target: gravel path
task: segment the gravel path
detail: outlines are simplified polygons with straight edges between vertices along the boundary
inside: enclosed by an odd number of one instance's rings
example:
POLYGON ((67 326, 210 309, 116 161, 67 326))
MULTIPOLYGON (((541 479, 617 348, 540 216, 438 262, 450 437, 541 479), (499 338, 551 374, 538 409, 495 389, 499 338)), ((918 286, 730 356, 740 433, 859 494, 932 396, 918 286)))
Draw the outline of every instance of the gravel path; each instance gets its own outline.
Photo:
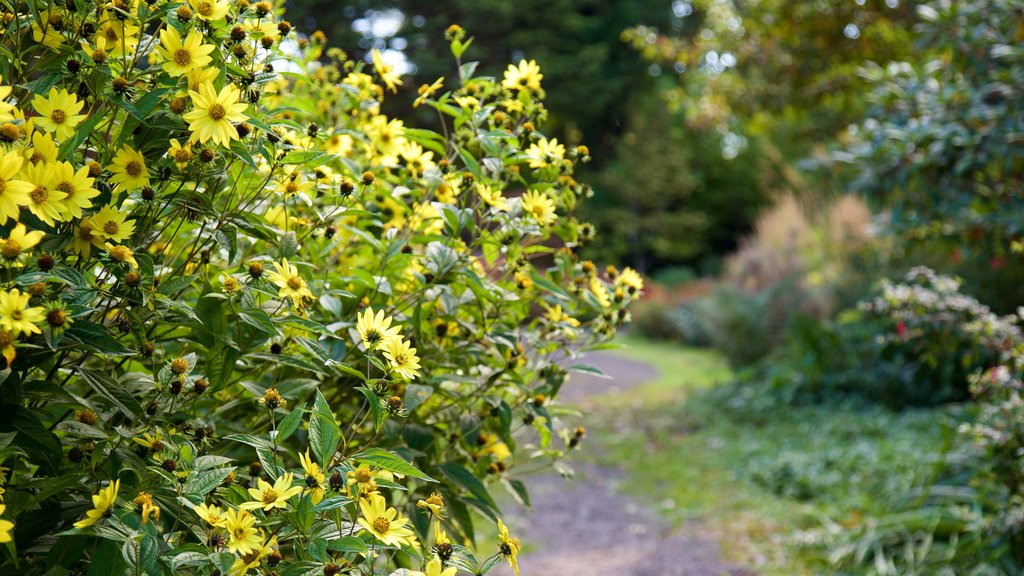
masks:
MULTIPOLYGON (((674 530, 665 525, 655 513, 626 496, 617 487, 626 479, 623 471, 590 465, 573 464, 577 473, 574 480, 568 481, 553 473, 526 479, 533 505, 531 512, 508 507, 510 529, 528 545, 520 556, 521 576, 752 576, 753 573, 731 566, 722 559, 719 543, 699 535, 699 529, 692 527, 674 530)), ((659 373, 648 365, 609 354, 593 353, 585 360, 613 377, 611 381, 576 373, 560 398, 586 407, 588 397, 625 390, 654 378, 659 373)), ((513 574, 504 563, 492 572, 501 576, 513 574)), ((658 495, 645 495, 644 500, 660 502, 658 495)))

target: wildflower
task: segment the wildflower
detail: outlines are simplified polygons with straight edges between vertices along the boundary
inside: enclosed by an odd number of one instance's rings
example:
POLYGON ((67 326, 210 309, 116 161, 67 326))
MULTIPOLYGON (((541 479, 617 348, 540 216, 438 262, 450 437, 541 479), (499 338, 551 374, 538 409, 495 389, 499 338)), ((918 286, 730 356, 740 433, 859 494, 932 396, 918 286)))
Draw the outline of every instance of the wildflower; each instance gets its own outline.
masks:
POLYGON ((237 557, 229 570, 228 576, 242 576, 250 570, 259 566, 264 558, 275 553, 278 545, 277 536, 272 536, 268 542, 264 533, 261 529, 259 532, 258 542, 250 552, 242 554, 238 559, 237 557))
POLYGON ((112 160, 112 164, 107 167, 111 173, 110 182, 115 185, 114 191, 133 190, 149 185, 149 173, 145 163, 145 159, 142 154, 125 144, 118 151, 112 160))
POLYGON ((132 440, 139 445, 149 449, 154 453, 158 453, 164 450, 165 446, 162 440, 162 435, 159 431, 154 435, 150 435, 148 432, 144 433, 142 438, 133 438, 132 440))
POLYGON ((261 406, 265 406, 271 409, 284 408, 287 406, 287 401, 281 397, 276 388, 270 388, 265 391, 264 395, 257 401, 261 406))
POLYGON ((282 194, 285 198, 289 198, 300 195, 305 195, 306 192, 314 186, 314 182, 305 180, 301 174, 294 173, 283 177, 274 182, 276 191, 282 194))
POLYGON ((234 276, 229 274, 225 274, 221 276, 222 290, 229 295, 239 291, 241 287, 239 280, 234 276))
POLYGON ((167 155, 174 163, 179 170, 185 170, 194 157, 190 142, 187 141, 183 147, 177 139, 171 139, 167 155))
POLYGON ((108 243, 104 246, 112 260, 121 263, 127 263, 133 270, 138 268, 138 263, 134 256, 134 252, 126 246, 122 245, 115 245, 108 243))
POLYGON ((28 305, 32 294, 20 292, 16 287, 9 291, 0 293, 0 327, 9 332, 15 337, 24 334, 42 333, 37 325, 45 320, 45 309, 41 307, 32 307, 28 305))
POLYGON ((3 355, 7 362, 7 366, 10 367, 16 357, 15 338, 11 333, 5 330, 0 330, 0 354, 3 355))
POLYGON ((258 548, 262 542, 260 534, 254 526, 257 519, 245 509, 235 510, 230 509, 225 513, 224 526, 229 536, 227 547, 229 552, 239 554, 247 554, 258 548))
POLYGON ((309 290, 306 283, 299 275, 296 267, 288 263, 287 259, 282 259, 281 263, 274 262, 275 271, 267 272, 267 279, 279 287, 279 298, 292 298, 294 305, 297 307, 301 306, 304 298, 313 298, 312 294, 309 290))
POLYGON ((73 164, 66 162, 62 162, 50 166, 53 172, 53 189, 66 195, 60 202, 63 211, 67 217, 82 218, 83 209, 90 209, 93 204, 91 200, 101 193, 93 187, 95 180, 89 177, 89 168, 84 166, 76 171, 73 164))
POLYGON ((372 307, 368 307, 361 315, 357 314, 357 330, 364 345, 368 351, 374 349, 380 344, 397 336, 401 328, 399 325, 391 326, 392 320, 391 316, 385 317, 383 310, 378 311, 375 316, 372 307))
POLYGON ((189 123, 189 129, 198 140, 203 143, 211 140, 216 144, 229 145, 231 141, 239 138, 238 133, 232 123, 244 121, 247 117, 242 113, 248 105, 238 102, 242 93, 233 85, 229 84, 217 92, 211 83, 205 83, 200 86, 198 91, 189 90, 195 108, 182 117, 189 123))
POLYGON ((31 183, 21 180, 14 179, 20 170, 23 162, 21 156, 14 152, 8 152, 0 157, 0 225, 4 224, 9 219, 17 220, 20 210, 19 206, 27 206, 31 201, 29 194, 34 187, 31 183))
POLYGON ((389 90, 393 93, 397 92, 397 86, 401 86, 400 74, 396 73, 393 66, 389 65, 384 62, 383 56, 379 50, 373 49, 371 52, 372 62, 377 73, 381 78, 389 90))
POLYGON ((376 492, 378 488, 375 482, 375 476, 372 470, 367 466, 363 465, 352 471, 347 472, 346 479, 349 490, 347 491, 351 496, 353 484, 357 487, 361 495, 364 495, 376 492))
POLYGON ((49 226, 53 226, 55 221, 61 221, 66 219, 61 201, 65 199, 68 195, 54 189, 54 172, 49 165, 40 163, 27 165, 22 172, 27 181, 34 186, 28 195, 30 200, 27 206, 32 213, 49 226))
POLYGON ((347 134, 335 134, 328 138, 324 145, 325 151, 331 154, 342 156, 350 156, 353 149, 354 143, 353 137, 347 134))
POLYGON ((518 66, 510 64, 504 74, 502 85, 505 89, 519 91, 525 90, 538 93, 541 89, 541 81, 544 75, 540 73, 540 68, 534 60, 527 61, 524 59, 519 62, 518 66))
POLYGON ((91 218, 84 218, 74 230, 71 242, 72 246, 81 258, 89 258, 91 247, 104 248, 104 238, 101 230, 97 231, 95 226, 91 218))
POLYGON ((239 507, 244 510, 261 509, 268 512, 276 508, 285 509, 289 498, 302 492, 302 487, 292 487, 294 476, 290 473, 285 473, 276 480, 273 485, 260 478, 257 488, 249 488, 248 493, 255 500, 243 503, 239 507))
POLYGON ((85 518, 75 523, 73 527, 81 529, 92 525, 105 516, 115 503, 119 489, 120 483, 119 478, 92 496, 93 509, 88 511, 85 518))
POLYGON ((225 18, 229 10, 229 4, 227 0, 189 0, 189 4, 194 12, 203 20, 210 21, 217 21, 225 18))
POLYGON ((570 316, 563 311, 561 305, 557 305, 547 308, 546 317, 552 324, 566 323, 570 327, 575 328, 580 326, 579 320, 570 316))
POLYGON ((510 537, 508 529, 499 518, 498 520, 499 538, 500 543, 499 548, 500 553, 505 556, 517 576, 519 576, 519 570, 518 566, 517 555, 521 547, 520 541, 516 538, 510 537))
POLYGON ((441 77, 433 83, 429 85, 425 84, 420 86, 418 90, 418 97, 413 103, 413 107, 416 108, 422 104, 435 93, 443 87, 444 77, 441 77))
POLYGON ((425 500, 419 500, 416 507, 426 510, 435 518, 440 519, 442 510, 444 509, 444 501, 442 496, 438 493, 434 492, 425 500))
MULTIPOLYGON (((0 544, 13 541, 12 530, 15 524, 7 520, 0 519, 0 544)), ((6 505, 0 503, 0 515, 3 515, 6 510, 6 505)))
POLYGON ((483 183, 477 183, 476 186, 477 193, 486 204, 500 211, 507 211, 509 207, 507 199, 503 197, 501 191, 483 183))
POLYGON ((203 37, 200 31, 193 29, 183 41, 178 31, 172 27, 167 27, 160 31, 161 44, 157 49, 158 54, 165 60, 162 66, 163 70, 173 77, 177 77, 197 68, 203 68, 213 60, 209 55, 216 47, 202 42, 203 37))
POLYGON ((43 231, 37 231, 27 232, 25 225, 19 222, 11 231, 9 237, 3 240, 0 244, 0 254, 7 262, 17 262, 24 251, 28 250, 36 246, 45 235, 43 231))
POLYGON ((49 133, 37 131, 32 134, 32 146, 25 149, 24 156, 30 163, 34 164, 55 162, 58 156, 59 150, 53 138, 49 133))
POLYGON ((387 359, 392 370, 407 379, 411 380, 418 376, 419 361, 416 348, 411 348, 409 342, 398 336, 395 336, 386 340, 383 347, 383 354, 387 359))
POLYGON ((418 144, 414 142, 408 141, 400 149, 399 154, 405 162, 409 172, 415 175, 420 175, 429 170, 436 168, 436 164, 432 160, 435 153, 426 151, 418 144))
POLYGON ((311 496, 311 500, 314 505, 318 504, 323 498, 325 493, 324 486, 326 479, 318 464, 311 459, 308 448, 304 454, 299 453, 299 459, 305 474, 305 485, 311 496))
POLYGON ((152 496, 145 491, 139 493, 132 503, 140 508, 141 522, 142 524, 146 524, 150 516, 152 516, 154 520, 159 520, 161 509, 153 503, 152 496))
POLYGON ((443 568, 443 564, 441 560, 437 555, 427 562, 425 572, 409 571, 410 576, 455 576, 457 572, 457 567, 453 567, 443 568))
POLYGON ((638 292, 643 289, 643 279, 636 271, 629 267, 627 267, 622 270, 620 274, 615 277, 615 286, 625 286, 632 291, 638 292))
POLYGON ((597 276, 593 276, 590 281, 590 289, 593 294, 602 308, 611 308, 611 303, 610 294, 605 286, 597 276))
POLYGON ((33 98, 32 106, 40 116, 34 119, 36 124, 48 132, 53 132, 59 140, 63 140, 75 133, 75 127, 87 116, 78 114, 84 106, 84 102, 79 101, 75 95, 70 93, 65 89, 59 89, 55 87, 50 89, 47 97, 37 95, 33 98))
POLYGON ((557 139, 550 139, 542 138, 530 146, 526 152, 526 156, 529 161, 529 166, 535 169, 544 168, 554 164, 559 164, 564 160, 565 148, 562 144, 558 143, 557 139))
POLYGON ((373 493, 366 499, 360 499, 359 506, 363 516, 357 519, 359 524, 386 545, 399 546, 403 544, 413 545, 414 533, 406 526, 407 520, 399 514, 395 508, 387 508, 385 498, 379 494, 373 493))
POLYGON ((212 85, 217 80, 219 73, 219 69, 212 67, 206 68, 199 68, 189 71, 186 75, 188 90, 198 92, 201 86, 208 83, 212 85))
POLYGON ((194 512, 209 525, 216 527, 225 527, 227 522, 227 518, 222 509, 215 505, 209 507, 206 503, 202 503, 194 508, 194 512))
POLYGON ((94 39, 98 47, 102 39, 109 56, 117 58, 122 56, 126 53, 133 53, 138 43, 138 27, 129 20, 122 20, 117 15, 113 15, 108 11, 104 11, 105 16, 98 28, 94 39))
POLYGON ((553 200, 545 193, 537 190, 530 190, 521 197, 521 203, 523 211, 535 220, 540 226, 546 226, 554 223, 557 217, 553 200))

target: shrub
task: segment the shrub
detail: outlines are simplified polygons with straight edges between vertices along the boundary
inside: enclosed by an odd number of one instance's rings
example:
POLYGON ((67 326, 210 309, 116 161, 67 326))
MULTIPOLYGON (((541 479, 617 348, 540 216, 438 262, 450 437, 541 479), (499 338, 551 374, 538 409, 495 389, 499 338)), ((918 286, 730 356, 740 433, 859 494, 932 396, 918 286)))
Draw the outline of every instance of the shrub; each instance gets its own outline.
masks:
POLYGON ((504 558, 514 564, 520 545, 500 524, 500 542, 478 561, 466 547, 475 537, 471 510, 498 521, 491 487, 502 484, 524 501, 528 495, 515 474, 525 461, 551 462, 579 444, 583 434, 550 407, 567 375, 560 359, 612 336, 643 283, 631 269, 606 277, 573 255, 587 234, 572 214, 585 189, 572 175, 587 153, 542 136, 541 73, 531 61, 509 67, 502 78, 475 75, 475 64, 460 61, 469 41, 457 26, 448 31, 459 77, 421 87, 418 103, 436 109, 440 132, 409 128, 380 112, 383 99, 402 79, 375 51, 371 62, 351 61, 339 50, 322 51, 323 35, 299 36, 268 2, 156 2, 75 0, 4 13, 0 65, 0 252, 4 265, 0 298, 0 414, 0 543, 0 571, 7 573, 286 574, 389 573, 396 567, 482 573, 504 558))

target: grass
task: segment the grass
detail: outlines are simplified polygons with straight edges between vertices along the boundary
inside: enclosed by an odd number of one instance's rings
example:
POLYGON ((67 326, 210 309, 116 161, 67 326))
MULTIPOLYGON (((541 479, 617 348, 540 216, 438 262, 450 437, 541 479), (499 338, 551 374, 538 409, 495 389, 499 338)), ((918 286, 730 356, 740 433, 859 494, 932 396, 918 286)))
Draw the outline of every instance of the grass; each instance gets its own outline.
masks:
POLYGON ((731 373, 720 355, 710 350, 682 349, 676 345, 629 338, 620 340, 626 346, 611 353, 652 364, 661 376, 627 392, 611 394, 596 401, 592 439, 600 448, 583 451, 601 464, 626 468, 631 474, 626 488, 633 497, 659 509, 668 521, 719 540, 728 559, 766 575, 831 574, 819 548, 795 545, 820 526, 824 516, 850 527, 883 510, 887 501, 901 496, 933 474, 934 451, 921 448, 941 446, 940 410, 894 413, 879 409, 859 410, 832 407, 776 408, 763 413, 724 408, 737 399, 721 392, 731 373))

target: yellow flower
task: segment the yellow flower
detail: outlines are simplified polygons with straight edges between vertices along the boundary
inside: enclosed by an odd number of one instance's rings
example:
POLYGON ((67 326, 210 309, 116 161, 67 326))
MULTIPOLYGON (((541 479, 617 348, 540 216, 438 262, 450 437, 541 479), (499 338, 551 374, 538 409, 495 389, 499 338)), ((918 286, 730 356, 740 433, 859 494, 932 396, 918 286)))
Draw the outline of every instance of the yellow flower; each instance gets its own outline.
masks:
POLYGON ((309 290, 306 283, 299 275, 296 267, 288 263, 287 259, 282 259, 281 263, 273 262, 274 266, 276 270, 267 273, 267 279, 279 287, 279 298, 292 298, 294 305, 297 307, 301 306, 304 298, 313 298, 313 294, 309 290))
POLYGON ((152 516, 154 520, 159 520, 161 509, 153 503, 152 496, 145 491, 139 493, 132 503, 140 508, 141 522, 142 524, 146 524, 150 516, 152 516))
POLYGON ((15 341, 15 337, 7 331, 0 330, 0 351, 6 360, 7 362, 7 366, 10 367, 16 357, 15 341))
POLYGON ((162 67, 171 77, 177 77, 197 68, 206 67, 213 59, 208 55, 214 50, 215 46, 202 43, 203 35, 199 30, 193 29, 183 41, 178 31, 172 27, 167 27, 160 31, 161 44, 157 51, 164 60, 162 67))
POLYGON ((415 175, 421 175, 426 171, 433 170, 436 166, 432 159, 434 155, 434 152, 425 151, 419 144, 409 141, 404 144, 400 149, 399 154, 405 162, 409 172, 415 175))
POLYGON ((208 21, 215 21, 223 19, 228 13, 230 5, 227 0, 189 0, 189 4, 194 12, 200 19, 208 21))
MULTIPOLYGON (((0 518, 0 543, 6 543, 11 542, 13 538, 11 533, 15 523, 0 518)), ((0 515, 3 515, 6 509, 6 505, 0 503, 0 515)))
POLYGON ((360 500, 359 505, 362 515, 357 521, 364 528, 386 545, 400 546, 403 544, 412 545, 414 541, 414 533, 406 526, 407 520, 399 514, 395 508, 387 508, 384 497, 379 494, 373 493, 366 498, 360 500))
POLYGON ((517 91, 525 90, 536 92, 541 90, 541 81, 544 75, 540 73, 540 68, 534 60, 527 61, 524 59, 519 62, 518 66, 510 64, 504 74, 502 85, 504 88, 517 91))
POLYGON ((421 500, 417 501, 417 507, 426 510, 435 518, 440 519, 444 508, 444 502, 443 498, 440 494, 435 492, 425 500, 421 500))
POLYGON ((375 474, 368 466, 364 465, 346 473, 346 478, 347 492, 349 496, 353 496, 353 486, 358 487, 359 494, 363 496, 376 492, 378 488, 375 481, 375 474))
POLYGON ((277 536, 272 536, 269 541, 265 539, 265 533, 261 530, 259 532, 259 543, 254 546, 253 550, 242 555, 234 561, 228 572, 228 576, 244 576, 250 570, 256 568, 262 563, 263 559, 278 547, 277 536))
POLYGON ((24 152, 24 157, 32 164, 55 162, 58 156, 59 150, 53 138, 50 134, 45 132, 35 131, 32 135, 32 140, 33 146, 26 148, 24 152))
POLYGON ((287 198, 303 195, 314 186, 315 182, 307 181, 300 173, 294 173, 290 175, 285 175, 274 181, 275 190, 287 198))
POLYGON ((75 523, 74 527, 79 529, 87 527, 92 525, 105 516, 115 503, 119 489, 120 483, 118 479, 92 496, 93 509, 88 511, 85 518, 75 523))
POLYGON ((189 91, 195 109, 182 116, 189 124, 189 129, 198 140, 204 143, 211 140, 216 144, 229 145, 232 140, 240 138, 232 122, 242 122, 247 118, 243 113, 247 105, 239 102, 240 92, 234 85, 228 84, 217 93, 211 83, 205 83, 200 86, 199 91, 189 91))
POLYGON ((383 354, 389 362, 390 368, 404 378, 411 380, 418 376, 418 369, 420 366, 416 348, 411 348, 409 342, 404 340, 399 335, 385 340, 383 347, 383 354))
POLYGON ((53 226, 55 221, 62 221, 67 219, 62 202, 68 195, 54 188, 54 178, 55 174, 51 167, 42 163, 37 164, 28 164, 23 171, 24 177, 33 185, 33 189, 29 192, 29 198, 28 209, 47 225, 53 226))
POLYGON ((226 527, 227 519, 222 509, 215 505, 209 507, 206 503, 202 503, 194 508, 194 512, 209 525, 216 527, 226 527))
POLYGON ((397 91, 396 87, 402 85, 399 74, 395 72, 393 66, 386 64, 380 51, 376 49, 372 49, 371 54, 374 67, 377 73, 391 92, 396 93, 397 91))
POLYGON ((138 26, 132 23, 130 19, 121 19, 117 13, 111 14, 111 11, 104 11, 104 17, 95 35, 95 45, 100 46, 102 42, 109 56, 120 57, 127 53, 132 53, 138 45, 138 26))
POLYGON ((38 19, 32 20, 33 39, 37 42, 42 44, 50 48, 57 49, 64 41, 64 37, 61 33, 62 26, 65 24, 63 14, 54 8, 45 12, 41 12, 38 19))
POLYGON ((626 267, 615 277, 615 286, 625 286, 630 289, 638 292, 643 289, 643 279, 635 270, 629 267, 626 267))
POLYGON ((395 155, 406 140, 404 136, 404 123, 400 120, 389 120, 383 116, 374 116, 366 127, 366 133, 370 140, 376 150, 377 154, 383 157, 395 155))
POLYGON ((135 190, 149 185, 149 175, 144 156, 125 143, 115 155, 111 165, 107 167, 111 174, 110 182, 114 184, 114 192, 125 190, 135 190))
POLYGON ((138 263, 134 256, 134 252, 126 246, 122 245, 117 245, 106 243, 105 247, 111 259, 117 262, 129 264, 132 269, 138 269, 138 263))
POLYGON ((573 328, 581 326, 579 320, 568 315, 563 311, 561 305, 555 305, 555 306, 548 308, 545 315, 552 324, 564 323, 573 328))
POLYGON ((0 292, 0 327, 10 332, 15 337, 24 334, 42 333, 36 324, 44 322, 46 313, 45 308, 28 306, 32 294, 20 292, 16 287, 7 292, 0 292))
POLYGON ((431 560, 427 562, 426 568, 426 572, 409 572, 413 576, 455 576, 457 572, 457 568, 453 566, 444 569, 441 559, 435 555, 431 560))
POLYGON ((507 199, 502 195, 501 191, 483 183, 477 183, 476 188, 477 192, 483 201, 488 205, 500 211, 508 211, 509 207, 507 199))
POLYGON ((53 189, 64 194, 64 198, 61 202, 61 206, 66 217, 81 218, 83 213, 83 209, 90 209, 93 204, 91 200, 101 193, 93 187, 95 180, 89 177, 89 168, 84 166, 76 171, 73 164, 65 161, 51 166, 53 173, 53 189))
POLYGON ((543 192, 535 190, 530 190, 520 198, 523 211, 531 217, 542 226, 546 226, 554 223, 557 217, 555 211, 555 205, 551 198, 543 192))
POLYGON ((229 536, 227 547, 229 552, 239 554, 247 554, 258 548, 262 542, 262 538, 254 526, 256 522, 256 518, 246 510, 229 510, 225 514, 224 527, 227 531, 229 536))
POLYGON ((167 155, 174 163, 179 170, 185 170, 194 157, 190 142, 187 141, 183 147, 177 139, 171 139, 167 155))
POLYGON ((17 153, 12 151, 0 155, 0 225, 6 223, 8 219, 17 220, 20 210, 20 206, 27 206, 31 201, 29 194, 34 187, 31 183, 15 178, 21 169, 24 159, 17 153))
POLYGON ((323 498, 325 493, 324 486, 326 479, 318 464, 311 459, 308 448, 304 454, 299 453, 299 458, 305 474, 305 487, 310 492, 311 500, 314 505, 318 504, 323 498))
POLYGON ((347 157, 352 153, 354 141, 353 137, 347 134, 334 134, 324 143, 324 148, 328 153, 347 157))
POLYGON ((590 281, 590 288, 592 293, 593 293, 601 307, 606 308, 611 307, 610 293, 597 276, 593 276, 590 281))
POLYGON ((399 325, 391 326, 392 320, 390 316, 385 317, 383 310, 378 311, 375 316, 372 307, 368 307, 361 315, 357 313, 357 330, 364 345, 368 351, 374 349, 379 345, 397 336, 401 328, 399 325))
POLYGON ((154 436, 147 432, 143 433, 143 438, 136 437, 131 439, 139 445, 147 448, 153 452, 158 453, 164 450, 165 446, 162 440, 162 436, 161 432, 157 431, 154 436))
POLYGON ((544 138, 530 145, 526 152, 526 156, 529 161, 529 166, 535 169, 544 168, 554 163, 561 163, 564 159, 565 147, 555 139, 548 140, 544 138))
POLYGON ((45 235, 43 231, 36 231, 28 232, 24 224, 19 223, 11 231, 9 236, 0 243, 0 253, 7 262, 14 262, 18 261, 23 252, 32 248, 38 244, 45 235))
POLYGON ((521 548, 520 540, 510 537, 508 529, 499 518, 498 520, 499 538, 499 550, 502 555, 506 557, 516 576, 519 576, 519 571, 517 555, 521 548))
POLYGON ((123 242, 131 238, 135 231, 135 220, 128 220, 126 215, 118 211, 116 207, 109 205, 104 207, 90 218, 91 223, 95 234, 99 234, 106 240, 116 242, 123 242))
POLYGON ((102 229, 97 230, 91 218, 84 218, 74 230, 71 241, 72 246, 81 258, 89 258, 93 246, 100 248, 105 248, 104 237, 102 233, 102 229))
POLYGON ((35 124, 47 131, 55 133, 57 139, 63 140, 72 135, 76 127, 87 116, 78 114, 84 106, 84 102, 80 102, 74 94, 70 94, 66 89, 58 89, 54 87, 50 89, 47 98, 37 94, 32 101, 32 106, 40 116, 35 118, 35 124))
POLYGON ((270 511, 276 508, 285 509, 289 498, 302 492, 302 487, 292 487, 294 476, 290 473, 285 473, 276 480, 273 485, 262 479, 258 479, 258 488, 248 488, 249 495, 255 500, 243 503, 239 507, 244 510, 259 509, 270 511))
POLYGON ((433 83, 429 85, 425 84, 420 86, 417 99, 413 103, 413 107, 415 108, 426 102, 426 100, 443 87, 444 77, 441 77, 433 83))
MULTIPOLYGON (((14 119, 14 115, 12 114, 15 110, 15 106, 12 104, 6 101, 12 91, 12 86, 4 86, 0 83, 0 122, 6 122, 14 119)), ((0 82, 2 82, 2 77, 0 77, 0 82)))
POLYGON ((210 67, 208 68, 198 68, 186 73, 186 77, 189 91, 198 91, 202 85, 208 83, 212 84, 217 78, 220 71, 216 68, 210 67))

